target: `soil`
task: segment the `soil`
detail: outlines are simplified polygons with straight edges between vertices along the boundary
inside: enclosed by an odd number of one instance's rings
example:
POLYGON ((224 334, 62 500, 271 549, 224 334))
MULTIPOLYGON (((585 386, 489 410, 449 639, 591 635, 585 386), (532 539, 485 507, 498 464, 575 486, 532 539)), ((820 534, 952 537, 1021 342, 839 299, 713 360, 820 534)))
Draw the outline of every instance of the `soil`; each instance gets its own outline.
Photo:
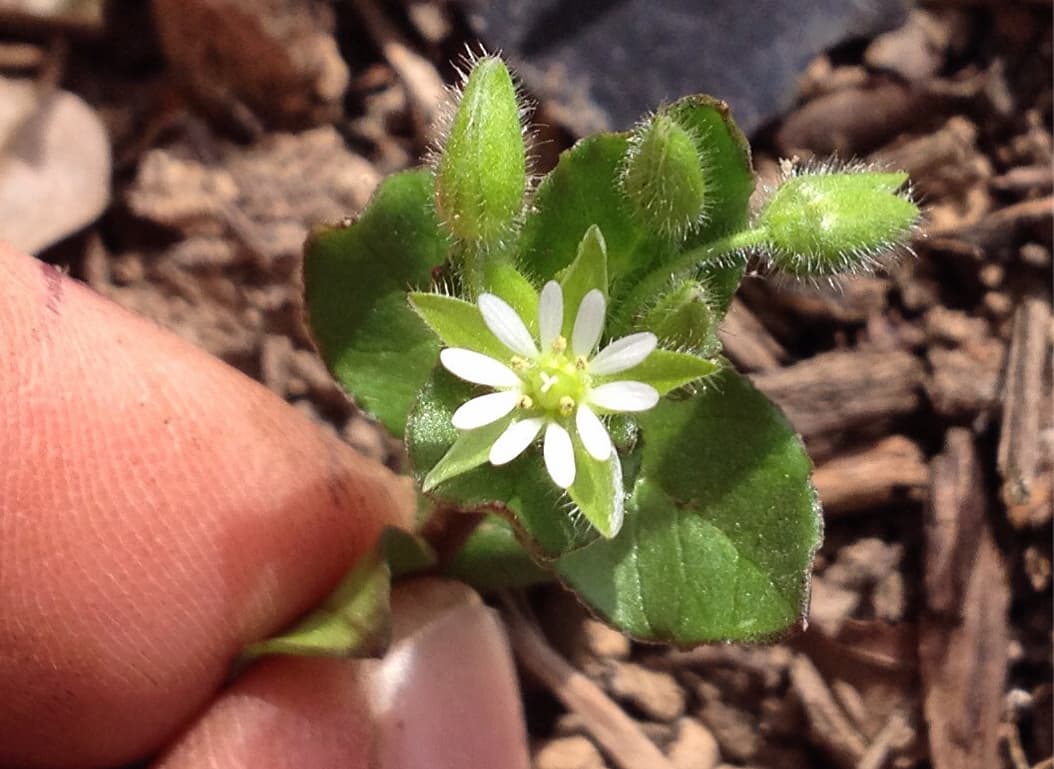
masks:
MULTIPOLYGON (((528 609, 504 608, 522 667, 527 718, 537 769, 772 767, 1020 769, 1052 766, 1052 412, 1051 408, 1052 154, 1051 9, 1045 4, 943 1, 915 8, 902 29, 826 52, 802 74, 798 106, 754 136, 755 165, 762 184, 777 177, 780 157, 804 161, 831 154, 908 170, 927 214, 911 249, 878 275, 853 278, 833 287, 747 279, 722 331, 728 356, 783 408, 809 445, 826 519, 826 539, 816 564, 809 629, 774 647, 714 646, 683 652, 634 644, 592 619, 558 587, 530 593, 528 609)), ((311 225, 358 213, 382 175, 413 164, 426 148, 456 57, 471 38, 459 12, 446 4, 409 0, 404 5, 246 0, 156 0, 153 10, 122 0, 111 3, 106 26, 0 24, 0 74, 72 90, 94 108, 112 140, 112 200, 100 218, 42 253, 124 306, 147 315, 252 376, 367 455, 399 468, 402 448, 360 413, 329 378, 302 323, 297 280, 300 246, 311 225), (192 30, 204 22, 217 32, 208 46, 192 30)), ((542 168, 574 139, 543 102, 542 168)))

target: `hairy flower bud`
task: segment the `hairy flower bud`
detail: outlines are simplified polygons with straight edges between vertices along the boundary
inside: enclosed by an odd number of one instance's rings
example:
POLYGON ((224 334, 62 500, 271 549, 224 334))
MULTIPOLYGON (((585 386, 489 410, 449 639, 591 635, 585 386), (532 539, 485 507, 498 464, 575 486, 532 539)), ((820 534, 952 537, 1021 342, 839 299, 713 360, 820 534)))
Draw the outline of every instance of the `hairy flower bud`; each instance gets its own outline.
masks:
POLYGON ((636 128, 625 157, 621 178, 622 190, 639 221, 654 232, 678 239, 703 220, 707 199, 706 170, 701 160, 695 137, 670 115, 661 113, 636 128))
POLYGON ((807 171, 790 177, 780 185, 762 210, 755 225, 756 230, 763 234, 764 244, 772 263, 781 270, 799 276, 823 276, 873 267, 881 255, 906 244, 920 214, 919 209, 907 192, 901 191, 909 179, 906 173, 861 172, 847 171, 811 173, 807 171))
POLYGON ((520 107, 516 87, 503 62, 495 57, 485 57, 476 61, 465 81, 461 96, 436 164, 436 208, 441 220, 455 237, 464 242, 487 247, 496 244, 512 229, 521 210, 526 186, 526 158, 520 107))
POLYGON ((695 280, 683 280, 662 295, 644 316, 642 326, 650 329, 668 346, 694 350, 706 356, 717 348, 714 312, 708 301, 708 292, 703 284, 695 280))

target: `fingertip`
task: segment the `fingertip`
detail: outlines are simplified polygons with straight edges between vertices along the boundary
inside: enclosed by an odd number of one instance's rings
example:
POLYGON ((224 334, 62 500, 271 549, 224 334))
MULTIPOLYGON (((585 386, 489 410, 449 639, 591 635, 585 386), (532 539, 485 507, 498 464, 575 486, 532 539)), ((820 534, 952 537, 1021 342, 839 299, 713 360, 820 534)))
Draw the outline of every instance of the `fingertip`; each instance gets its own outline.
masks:
POLYGON ((245 643, 276 631, 319 600, 388 524, 407 524, 413 511, 412 492, 385 467, 366 461, 255 382, 158 327, 117 307, 50 267, 0 246, 0 532, 0 765, 83 768, 127 763, 154 751, 196 713, 223 682, 230 661, 245 643))
POLYGON ((528 768, 526 735, 513 662, 501 623, 472 590, 454 582, 419 578, 401 584, 393 591, 393 618, 397 640, 383 660, 372 661, 272 658, 259 664, 231 686, 165 754, 152 769, 187 769, 210 765, 236 769, 280 767, 362 769, 465 769, 475 767, 528 768))
POLYGON ((361 685, 361 671, 354 661, 316 658, 274 657, 258 663, 220 697, 183 737, 154 764, 154 769, 197 769, 206 765, 230 769, 260 769, 294 767, 301 769, 366 769, 371 766, 372 736, 368 708, 361 685))
POLYGON ((367 683, 377 736, 377 765, 383 769, 462 769, 466 767, 502 767, 506 769, 529 769, 524 717, 514 664, 504 628, 496 613, 482 602, 474 591, 460 583, 433 579, 417 579, 398 585, 393 594, 396 640, 385 659, 373 665, 367 683))

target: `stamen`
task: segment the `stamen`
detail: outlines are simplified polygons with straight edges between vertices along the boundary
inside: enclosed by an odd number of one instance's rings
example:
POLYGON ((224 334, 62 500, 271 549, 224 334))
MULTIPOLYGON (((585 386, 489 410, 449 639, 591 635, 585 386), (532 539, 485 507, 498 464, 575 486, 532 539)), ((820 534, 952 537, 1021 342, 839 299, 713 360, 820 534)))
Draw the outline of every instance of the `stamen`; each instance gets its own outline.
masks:
POLYGON ((511 368, 516 371, 524 371, 529 367, 530 361, 522 356, 516 355, 511 358, 510 365, 511 368))
POLYGON ((580 371, 584 371, 588 365, 588 361, 586 357, 582 355, 576 357, 575 364, 575 368, 580 371))
POLYGON ((559 407, 561 415, 568 416, 575 411, 575 401, 569 396, 562 396, 559 402, 559 407))
POLYGON ((567 347, 567 342, 566 338, 561 335, 556 337, 553 341, 551 346, 553 351, 557 353, 561 353, 565 351, 567 347))
POLYGON ((519 399, 517 404, 519 408, 524 409, 529 409, 533 407, 533 401, 531 397, 525 394, 519 399))

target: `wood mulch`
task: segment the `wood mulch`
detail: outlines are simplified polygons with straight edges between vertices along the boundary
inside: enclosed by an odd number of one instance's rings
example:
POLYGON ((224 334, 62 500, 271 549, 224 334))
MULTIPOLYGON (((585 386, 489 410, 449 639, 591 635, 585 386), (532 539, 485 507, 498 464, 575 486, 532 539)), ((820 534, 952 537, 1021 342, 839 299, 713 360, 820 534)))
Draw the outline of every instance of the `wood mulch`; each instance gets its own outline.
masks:
MULTIPOLYGON (((1030 769, 1052 766, 1051 589, 1054 430, 1051 399, 1052 169, 1051 10, 1041 3, 933 2, 913 11, 902 29, 823 54, 802 74, 800 105, 755 137, 756 167, 762 184, 777 177, 780 157, 804 161, 832 153, 909 171, 927 215, 912 248, 881 273, 827 286, 747 279, 721 333, 730 359, 782 407, 808 444, 826 517, 826 540, 817 560, 809 630, 769 647, 713 646, 684 652, 634 644, 592 619, 563 591, 549 587, 501 605, 523 672, 524 698, 537 769, 857 768, 1030 769)), ((368 455, 398 468, 401 448, 355 411, 313 352, 300 318, 296 281, 298 251, 309 225, 359 212, 382 175, 411 164, 425 150, 455 58, 468 36, 462 19, 446 5, 410 0, 401 8, 365 0, 342 4, 239 0, 157 0, 156 36, 146 12, 119 1, 123 23, 103 37, 74 33, 60 82, 96 108, 114 141, 114 200, 100 222, 44 254, 117 301, 166 325, 258 379, 368 455), (232 42, 218 55, 191 33, 204 18, 232 42)), ((0 38, 0 75, 31 72, 50 56, 33 31, 0 38)), ((546 129, 543 165, 572 138, 557 126, 546 129)))

